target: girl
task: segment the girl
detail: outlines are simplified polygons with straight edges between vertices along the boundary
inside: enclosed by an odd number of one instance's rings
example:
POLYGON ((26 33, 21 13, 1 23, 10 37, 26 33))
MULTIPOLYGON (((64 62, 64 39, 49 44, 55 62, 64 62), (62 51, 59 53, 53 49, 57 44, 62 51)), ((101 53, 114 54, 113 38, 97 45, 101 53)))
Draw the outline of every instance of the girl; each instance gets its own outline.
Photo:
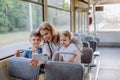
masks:
MULTIPOLYGON (((60 43, 62 46, 59 51, 62 52, 66 52, 70 53, 68 52, 74 53, 78 53, 78 49, 75 44, 71 43, 71 41, 73 37, 72 33, 68 31, 63 31, 60 35, 60 43)), ((76 56, 74 55, 66 54, 62 54, 63 61, 69 62, 73 62, 76 63, 76 56)), ((61 56, 60 59, 61 61, 61 56)))

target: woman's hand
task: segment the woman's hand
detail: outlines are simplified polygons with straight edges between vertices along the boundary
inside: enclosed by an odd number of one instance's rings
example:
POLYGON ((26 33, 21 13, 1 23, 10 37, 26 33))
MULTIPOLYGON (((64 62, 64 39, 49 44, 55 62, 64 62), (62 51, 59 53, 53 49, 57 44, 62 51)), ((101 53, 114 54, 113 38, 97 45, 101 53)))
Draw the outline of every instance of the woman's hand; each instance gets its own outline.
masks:
POLYGON ((36 67, 41 65, 42 64, 44 63, 41 61, 39 61, 35 59, 31 59, 30 64, 32 66, 36 67))
POLYGON ((83 55, 82 51, 78 50, 76 50, 76 53, 80 53, 78 54, 83 55))

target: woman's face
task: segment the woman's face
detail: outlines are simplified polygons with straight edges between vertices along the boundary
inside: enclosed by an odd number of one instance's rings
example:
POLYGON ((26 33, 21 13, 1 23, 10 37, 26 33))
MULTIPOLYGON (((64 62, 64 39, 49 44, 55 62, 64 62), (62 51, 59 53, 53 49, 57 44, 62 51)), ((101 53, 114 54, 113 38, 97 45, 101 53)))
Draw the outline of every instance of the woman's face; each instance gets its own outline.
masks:
POLYGON ((52 33, 51 35, 50 31, 46 30, 40 30, 40 33, 44 40, 48 42, 51 42, 52 40, 52 33))

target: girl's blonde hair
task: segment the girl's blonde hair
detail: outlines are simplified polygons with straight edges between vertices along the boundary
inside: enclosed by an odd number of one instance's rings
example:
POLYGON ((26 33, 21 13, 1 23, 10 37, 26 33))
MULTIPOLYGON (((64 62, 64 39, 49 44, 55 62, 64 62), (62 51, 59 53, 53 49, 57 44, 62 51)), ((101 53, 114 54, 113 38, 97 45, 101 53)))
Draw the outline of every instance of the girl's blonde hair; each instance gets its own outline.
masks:
POLYGON ((53 25, 48 22, 45 22, 41 23, 36 31, 40 33, 41 30, 47 30, 51 33, 52 37, 52 41, 54 44, 58 44, 59 40, 59 35, 57 31, 53 25))
POLYGON ((64 35, 62 36, 68 37, 70 41, 72 40, 73 36, 73 34, 69 31, 63 31, 60 35, 60 36, 64 35))

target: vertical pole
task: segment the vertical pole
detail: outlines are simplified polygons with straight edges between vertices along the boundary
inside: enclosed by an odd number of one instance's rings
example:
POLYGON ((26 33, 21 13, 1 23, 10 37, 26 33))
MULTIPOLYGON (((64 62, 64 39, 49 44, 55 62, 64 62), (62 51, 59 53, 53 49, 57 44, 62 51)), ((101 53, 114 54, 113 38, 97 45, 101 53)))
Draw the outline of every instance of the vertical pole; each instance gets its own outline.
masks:
POLYGON ((89 33, 89 11, 87 11, 87 33, 89 33))
POLYGON ((80 10, 80 14, 81 18, 80 16, 81 24, 81 34, 82 32, 82 20, 83 22, 82 17, 82 10, 80 10))
POLYGON ((75 1, 74 0, 70 0, 71 2, 70 1, 71 5, 71 16, 70 14, 71 20, 71 31, 74 32, 75 32, 76 27, 75 22, 75 1))
POLYGON ((96 25, 95 14, 95 4, 93 4, 93 11, 94 23, 94 35, 96 35, 96 25))
POLYGON ((42 16, 44 17, 43 21, 47 21, 48 19, 47 20, 48 16, 48 9, 47 4, 47 0, 43 0, 43 5, 44 3, 43 10, 44 14, 43 12, 44 15, 42 16))
POLYGON ((78 33, 80 30, 80 14, 78 9, 78 33))
POLYGON ((90 29, 89 20, 89 14, 90 16, 89 12, 90 4, 90 0, 88 0, 88 4, 87 17, 87 33, 91 32, 90 31, 90 30, 89 27, 90 29))
POLYGON ((29 16, 30 28, 30 32, 33 31, 33 27, 32 16, 32 7, 30 2, 29 5, 29 16))

